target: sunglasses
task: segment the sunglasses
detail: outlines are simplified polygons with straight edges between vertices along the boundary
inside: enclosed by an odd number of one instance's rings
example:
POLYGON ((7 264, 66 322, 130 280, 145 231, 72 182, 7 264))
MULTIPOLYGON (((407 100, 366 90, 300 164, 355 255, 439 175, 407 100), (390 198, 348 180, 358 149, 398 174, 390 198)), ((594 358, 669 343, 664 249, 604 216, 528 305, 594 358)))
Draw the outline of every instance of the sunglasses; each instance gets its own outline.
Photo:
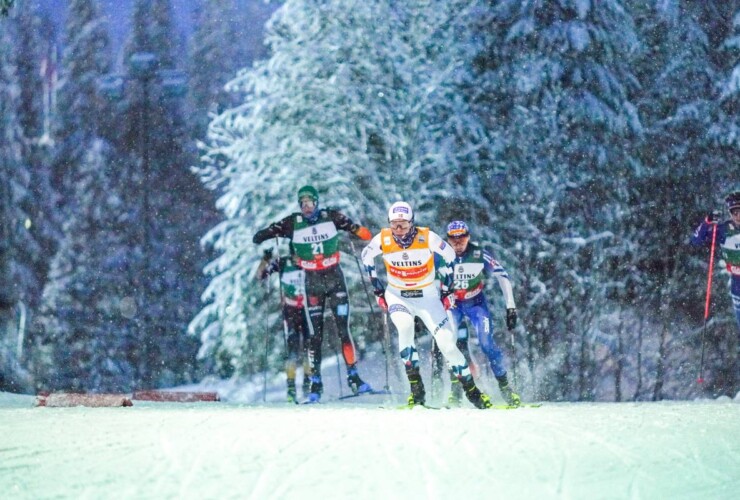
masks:
POLYGON ((740 215, 740 207, 737 207, 729 210, 731 214, 731 215, 736 216, 740 215))
POLYGON ((462 234, 464 235, 448 235, 448 239, 458 241, 466 238, 470 235, 466 234, 462 234))
POLYGON ((398 222, 391 222, 390 224, 390 228, 394 230, 403 230, 408 229, 411 227, 411 223, 407 221, 402 221, 398 222))

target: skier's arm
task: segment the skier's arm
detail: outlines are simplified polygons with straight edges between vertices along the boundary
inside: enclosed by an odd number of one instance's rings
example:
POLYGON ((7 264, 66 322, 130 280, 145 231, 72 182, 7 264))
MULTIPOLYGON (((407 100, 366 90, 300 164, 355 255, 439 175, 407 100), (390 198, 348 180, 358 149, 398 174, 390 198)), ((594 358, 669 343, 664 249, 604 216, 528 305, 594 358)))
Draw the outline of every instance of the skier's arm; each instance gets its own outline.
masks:
POLYGON ((718 241, 722 241, 722 237, 726 228, 726 223, 718 223, 715 217, 714 213, 710 213, 695 230, 690 239, 690 244, 697 246, 703 246, 711 243, 712 235, 712 226, 716 224, 717 226, 717 235, 718 241))
POLYGON ((490 252, 483 250, 484 272, 489 276, 494 276, 497 280, 503 294, 507 310, 516 308, 511 282, 508 274, 500 263, 494 259, 490 252))
POLYGON ((293 216, 291 215, 260 230, 254 235, 252 243, 259 244, 273 237, 279 237, 290 238, 292 235, 293 227, 292 220, 293 216))
POLYGON ((375 265, 375 258, 382 254, 381 239, 381 235, 377 234, 363 249, 361 255, 361 259, 364 267, 370 278, 372 284, 377 296, 378 292, 384 293, 385 287, 381 280, 377 277, 377 273, 375 265))
POLYGON ((429 235, 429 247, 435 254, 435 263, 436 271, 441 283, 441 290, 443 296, 451 293, 453 287, 454 273, 454 267, 455 253, 451 246, 444 241, 441 237, 430 230, 429 235))
POLYGON ((371 239, 372 235, 368 229, 362 225, 356 224, 348 217, 340 212, 332 209, 328 210, 332 220, 337 228, 351 233, 361 239, 366 241, 371 239))

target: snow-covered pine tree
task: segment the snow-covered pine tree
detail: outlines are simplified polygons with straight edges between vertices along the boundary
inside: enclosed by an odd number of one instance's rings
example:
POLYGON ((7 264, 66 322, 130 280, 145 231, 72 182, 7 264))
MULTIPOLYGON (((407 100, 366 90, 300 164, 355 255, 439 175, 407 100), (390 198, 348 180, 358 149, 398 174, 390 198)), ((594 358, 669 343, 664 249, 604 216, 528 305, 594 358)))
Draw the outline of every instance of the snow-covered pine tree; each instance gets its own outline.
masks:
MULTIPOLYGON (((740 162, 740 120, 740 1, 722 2, 716 0, 705 7, 702 21, 708 25, 707 31, 712 51, 710 58, 716 68, 713 78, 714 87, 717 91, 713 98, 714 114, 708 125, 711 155, 704 166, 711 174, 713 192, 710 197, 704 199, 704 204, 712 201, 715 208, 726 214, 723 199, 729 192, 740 190, 740 177, 737 166, 740 162)), ((716 324, 709 339, 710 355, 708 367, 712 369, 712 385, 708 388, 712 394, 723 393, 729 395, 737 394, 740 384, 740 351, 737 346, 737 325, 733 317, 730 298, 724 289, 716 292, 715 312, 716 324)), ((701 260, 706 270, 706 253, 701 260)), ((696 208, 706 212, 707 204, 696 208)), ((699 172, 695 182, 700 182, 699 172)))
POLYGON ((54 46, 54 35, 49 18, 41 15, 37 5, 28 4, 16 11, 7 22, 13 33, 14 64, 17 69, 17 78, 20 91, 17 116, 23 136, 21 154, 28 171, 28 191, 22 198, 21 206, 28 219, 18 237, 24 240, 25 251, 18 254, 18 259, 29 272, 26 282, 29 286, 24 289, 22 300, 29 310, 29 320, 37 306, 48 270, 48 261, 54 252, 58 237, 59 223, 53 208, 57 197, 51 184, 49 167, 51 150, 49 143, 45 141, 46 126, 51 116, 51 108, 44 105, 48 73, 42 71, 50 61, 54 46))
POLYGON ((285 2, 267 25, 267 39, 272 56, 230 82, 230 88, 245 95, 244 103, 223 113, 211 123, 204 164, 198 171, 208 186, 223 192, 218 204, 228 218, 203 238, 224 254, 206 268, 213 278, 203 297, 209 303, 191 323, 191 332, 202 336, 202 356, 221 359, 239 359, 240 369, 253 370, 253 362, 243 357, 257 352, 247 344, 250 331, 259 328, 249 322, 266 315, 266 304, 257 298, 252 274, 261 253, 250 244, 255 230, 296 210, 295 189, 309 182, 319 187, 324 205, 337 205, 349 215, 375 229, 384 224, 389 202, 403 197, 416 206, 418 223, 433 226, 444 221, 438 213, 440 200, 459 200, 473 194, 478 184, 467 182, 466 174, 478 161, 487 139, 477 116, 470 111, 461 89, 472 82, 470 76, 476 43, 468 26, 486 2, 432 1, 411 4, 378 0, 368 1, 285 2))
POLYGON ((634 97, 640 113, 644 134, 635 149, 638 167, 629 178, 630 202, 624 206, 632 215, 628 220, 633 250, 619 263, 630 271, 622 281, 639 285, 623 287, 613 298, 625 312, 622 321, 637 326, 639 318, 646 318, 648 331, 657 331, 658 335, 644 336, 641 328, 624 328, 624 344, 639 345, 641 352, 622 357, 624 386, 636 386, 634 397, 661 399, 666 388, 670 394, 685 393, 692 387, 678 374, 691 371, 691 355, 687 356, 687 341, 693 330, 691 312, 697 313, 701 301, 696 293, 697 278, 706 273, 700 271, 690 257, 694 250, 685 243, 696 217, 697 203, 711 191, 710 183, 696 183, 698 178, 707 179, 708 147, 705 131, 711 116, 710 49, 705 28, 698 20, 702 6, 676 2, 629 2, 636 20, 641 49, 634 61, 635 73, 641 84, 634 97), (677 240, 674 231, 683 226, 684 236, 666 252, 666 241, 677 240))
MULTIPOLYGON (((196 26, 190 45, 189 72, 190 98, 194 113, 189 123, 197 140, 205 139, 208 125, 213 117, 239 104, 240 95, 226 92, 225 84, 235 77, 239 69, 250 67, 253 61, 264 56, 266 52, 262 43, 263 29, 268 9, 255 3, 250 4, 249 8, 239 7, 237 0, 208 0, 199 5, 196 26)), ((272 5, 269 10, 275 10, 272 5)))
POLYGON ((124 208, 122 198, 118 193, 122 172, 112 159, 112 152, 102 139, 89 139, 85 155, 75 169, 74 197, 77 201, 65 224, 60 249, 52 261, 49 280, 44 291, 42 313, 39 323, 44 332, 44 337, 37 347, 39 351, 37 366, 40 388, 48 390, 87 390, 127 392, 137 388, 137 364, 141 362, 138 353, 142 342, 136 319, 138 312, 132 286, 138 281, 131 264, 136 258, 126 239, 129 225, 135 223, 124 208))
POLYGON ((195 340, 184 334, 188 322, 198 307, 198 292, 204 284, 201 272, 206 257, 198 250, 199 236, 216 221, 211 196, 189 169, 195 160, 188 148, 190 141, 180 99, 170 94, 165 87, 168 76, 164 71, 176 69, 181 62, 176 55, 181 53, 174 27, 171 2, 167 0, 140 0, 135 3, 133 30, 125 51, 128 62, 134 54, 154 54, 157 63, 150 74, 138 75, 130 69, 123 121, 125 126, 122 136, 116 144, 118 150, 128 157, 128 183, 121 191, 126 209, 138 223, 128 229, 128 240, 132 248, 134 278, 131 296, 136 298, 140 348, 136 370, 139 386, 171 384, 190 379, 194 371, 194 361, 197 345, 195 340))
POLYGON ((110 110, 103 107, 106 102, 99 98, 97 86, 100 78, 109 73, 112 66, 112 57, 106 24, 96 0, 73 0, 69 6, 64 33, 64 50, 62 55, 58 101, 59 111, 55 126, 54 136, 57 144, 54 166, 55 184, 62 197, 61 204, 76 203, 71 194, 74 190, 75 175, 93 140, 98 137, 112 138, 110 110))
POLYGON ((126 240, 125 211, 121 211, 120 178, 111 175, 115 170, 114 154, 102 136, 112 137, 110 107, 98 98, 97 83, 110 69, 109 36, 95 0, 76 0, 71 3, 65 31, 65 47, 61 64, 60 110, 54 133, 57 145, 54 165, 56 183, 62 196, 57 210, 63 213, 65 222, 57 253, 51 261, 51 272, 45 288, 36 344, 36 362, 41 381, 47 388, 120 390, 134 387, 131 365, 120 348, 122 339, 131 339, 134 332, 131 318, 122 318, 115 303, 126 296, 125 286, 131 281, 130 270, 110 262, 130 253, 126 240), (115 360, 106 361, 108 355, 115 360))
POLYGON ((41 33, 42 28, 49 29, 49 24, 40 17, 38 5, 24 2, 23 6, 15 11, 11 19, 15 27, 16 36, 15 40, 17 73, 21 88, 19 111, 19 119, 25 137, 31 140, 39 138, 43 132, 43 77, 40 71, 42 62, 48 53, 50 33, 41 33))
POLYGON ((489 26, 486 52, 477 60, 482 70, 480 91, 475 101, 503 146, 494 160, 506 166, 504 182, 488 182, 485 200, 490 201, 490 219, 484 221, 484 234, 510 252, 519 305, 528 312, 529 344, 520 345, 520 352, 530 352, 530 368, 538 355, 538 388, 545 397, 591 399, 594 393, 595 341, 612 279, 604 270, 607 259, 619 240, 623 214, 619 207, 627 194, 619 181, 631 171, 630 139, 641 134, 641 125, 629 97, 636 83, 628 64, 637 45, 633 22, 622 1, 612 0, 596 3, 576 0, 556 1, 511 1, 498 2, 484 27, 489 26))
POLYGON ((710 57, 716 66, 716 72, 711 75, 718 91, 715 99, 716 109, 713 126, 709 129, 709 136, 715 146, 712 170, 714 183, 711 187, 715 189, 715 202, 718 206, 721 199, 729 191, 738 189, 740 185, 736 168, 739 160, 740 148, 740 126, 737 121, 740 114, 740 2, 709 2, 716 5, 709 5, 702 12, 710 27, 709 40, 713 51, 710 57))
POLYGON ((28 215, 24 212, 23 207, 29 195, 28 184, 30 177, 28 167, 23 160, 23 136, 18 116, 20 105, 20 92, 16 71, 12 26, 8 20, 0 21, 0 131, 0 227, 0 390, 19 392, 29 389, 27 377, 18 360, 18 320, 16 312, 19 302, 30 288, 33 274, 20 258, 27 252, 33 252, 32 241, 27 232, 28 215))

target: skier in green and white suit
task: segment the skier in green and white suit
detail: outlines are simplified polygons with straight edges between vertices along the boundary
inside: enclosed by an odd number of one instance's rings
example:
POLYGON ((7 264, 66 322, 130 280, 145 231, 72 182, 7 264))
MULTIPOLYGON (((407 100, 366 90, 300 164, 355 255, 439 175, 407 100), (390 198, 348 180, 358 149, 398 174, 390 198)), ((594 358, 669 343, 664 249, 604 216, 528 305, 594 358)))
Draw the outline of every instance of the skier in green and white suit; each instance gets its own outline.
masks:
POLYGON ((321 346, 323 338, 324 312, 327 305, 331 308, 341 340, 343 355, 347 369, 348 386, 355 393, 372 392, 372 387, 360 378, 356 366, 356 351, 349 327, 349 300, 344 276, 340 266, 339 239, 338 230, 347 231, 364 240, 369 240, 372 235, 366 227, 357 224, 337 210, 319 208, 319 193, 313 186, 307 185, 298 190, 298 200, 301 210, 257 232, 252 239, 256 245, 274 237, 284 237, 290 240, 291 251, 297 264, 305 271, 305 290, 309 315, 309 355, 312 367, 312 382, 308 402, 319 402, 323 388, 321 373, 321 346))

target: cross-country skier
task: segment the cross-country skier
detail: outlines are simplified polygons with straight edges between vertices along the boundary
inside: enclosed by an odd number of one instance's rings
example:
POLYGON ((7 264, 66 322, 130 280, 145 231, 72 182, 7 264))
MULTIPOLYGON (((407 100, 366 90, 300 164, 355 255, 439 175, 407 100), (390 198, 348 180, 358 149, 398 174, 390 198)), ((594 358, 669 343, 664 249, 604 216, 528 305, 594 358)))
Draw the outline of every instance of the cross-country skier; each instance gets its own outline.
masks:
MULTIPOLYGON (((501 349, 496 344, 493 333, 493 322, 484 293, 486 278, 492 276, 496 278, 503 294, 506 306, 506 323, 509 330, 515 328, 517 320, 517 312, 509 276, 499 262, 492 257, 491 253, 470 241, 470 233, 468 225, 463 221, 456 220, 449 223, 447 227, 447 241, 455 252, 454 267, 454 279, 455 307, 447 311, 457 328, 457 346, 469 360, 468 345, 468 330, 464 322, 466 318, 475 331, 482 351, 487 357, 504 399, 508 405, 516 407, 522 403, 520 397, 513 389, 508 379, 501 349)), ((449 400, 450 405, 460 405, 462 388, 456 379, 452 377, 451 390, 449 400)))
POLYGON ((362 252, 362 261, 370 277, 379 306, 388 313, 398 332, 400 353, 411 388, 411 394, 408 399, 409 406, 425 405, 425 389, 420 373, 419 358, 414 341, 414 318, 418 316, 433 335, 451 370, 459 381, 468 399, 478 408, 489 408, 491 404, 490 398, 479 390, 474 381, 465 358, 455 344, 455 336, 445 310, 455 305, 452 293, 452 264, 455 254, 442 238, 428 228, 415 226, 412 208, 407 202, 396 202, 390 208, 388 218, 390 225, 374 237, 362 252), (387 288, 378 278, 375 267, 375 259, 381 255, 386 268, 388 283, 387 288), (443 278, 441 291, 435 284, 435 273, 443 278))
POLYGON ((348 384, 353 393, 372 392, 372 387, 360 378, 356 365, 356 351, 349 327, 349 300, 344 275, 340 266, 339 239, 338 230, 347 231, 364 240, 369 240, 372 234, 366 227, 357 224, 339 211, 329 208, 320 208, 318 191, 312 186, 308 185, 299 189, 297 198, 301 210, 257 232, 252 239, 256 245, 274 237, 284 237, 290 240, 291 254, 295 256, 297 265, 305 271, 305 290, 309 315, 309 330, 310 340, 309 351, 312 373, 312 381, 308 401, 312 403, 319 402, 323 389, 320 367, 322 358, 321 347, 323 338, 324 312, 327 305, 332 310, 337 330, 341 338, 343 356, 346 364, 348 384))
POLYGON ((287 385, 287 399, 289 403, 298 403, 295 380, 297 366, 303 359, 304 371, 303 382, 302 386, 304 397, 308 397, 311 381, 311 368, 307 361, 307 353, 309 341, 304 285, 305 279, 305 272, 295 264, 293 258, 285 256, 276 258, 272 258, 272 248, 264 251, 257 273, 259 280, 266 280, 270 274, 278 272, 280 280, 283 324, 287 347, 286 371, 287 385))
POLYGON ((705 219, 698 227, 691 238, 691 243, 695 245, 711 245, 713 231, 712 226, 716 224, 716 242, 722 251, 722 257, 726 264, 726 268, 730 275, 730 292, 739 330, 740 330, 740 191, 736 191, 729 194, 725 200, 727 208, 730 214, 730 219, 719 223, 719 215, 714 212, 710 212, 705 219))

